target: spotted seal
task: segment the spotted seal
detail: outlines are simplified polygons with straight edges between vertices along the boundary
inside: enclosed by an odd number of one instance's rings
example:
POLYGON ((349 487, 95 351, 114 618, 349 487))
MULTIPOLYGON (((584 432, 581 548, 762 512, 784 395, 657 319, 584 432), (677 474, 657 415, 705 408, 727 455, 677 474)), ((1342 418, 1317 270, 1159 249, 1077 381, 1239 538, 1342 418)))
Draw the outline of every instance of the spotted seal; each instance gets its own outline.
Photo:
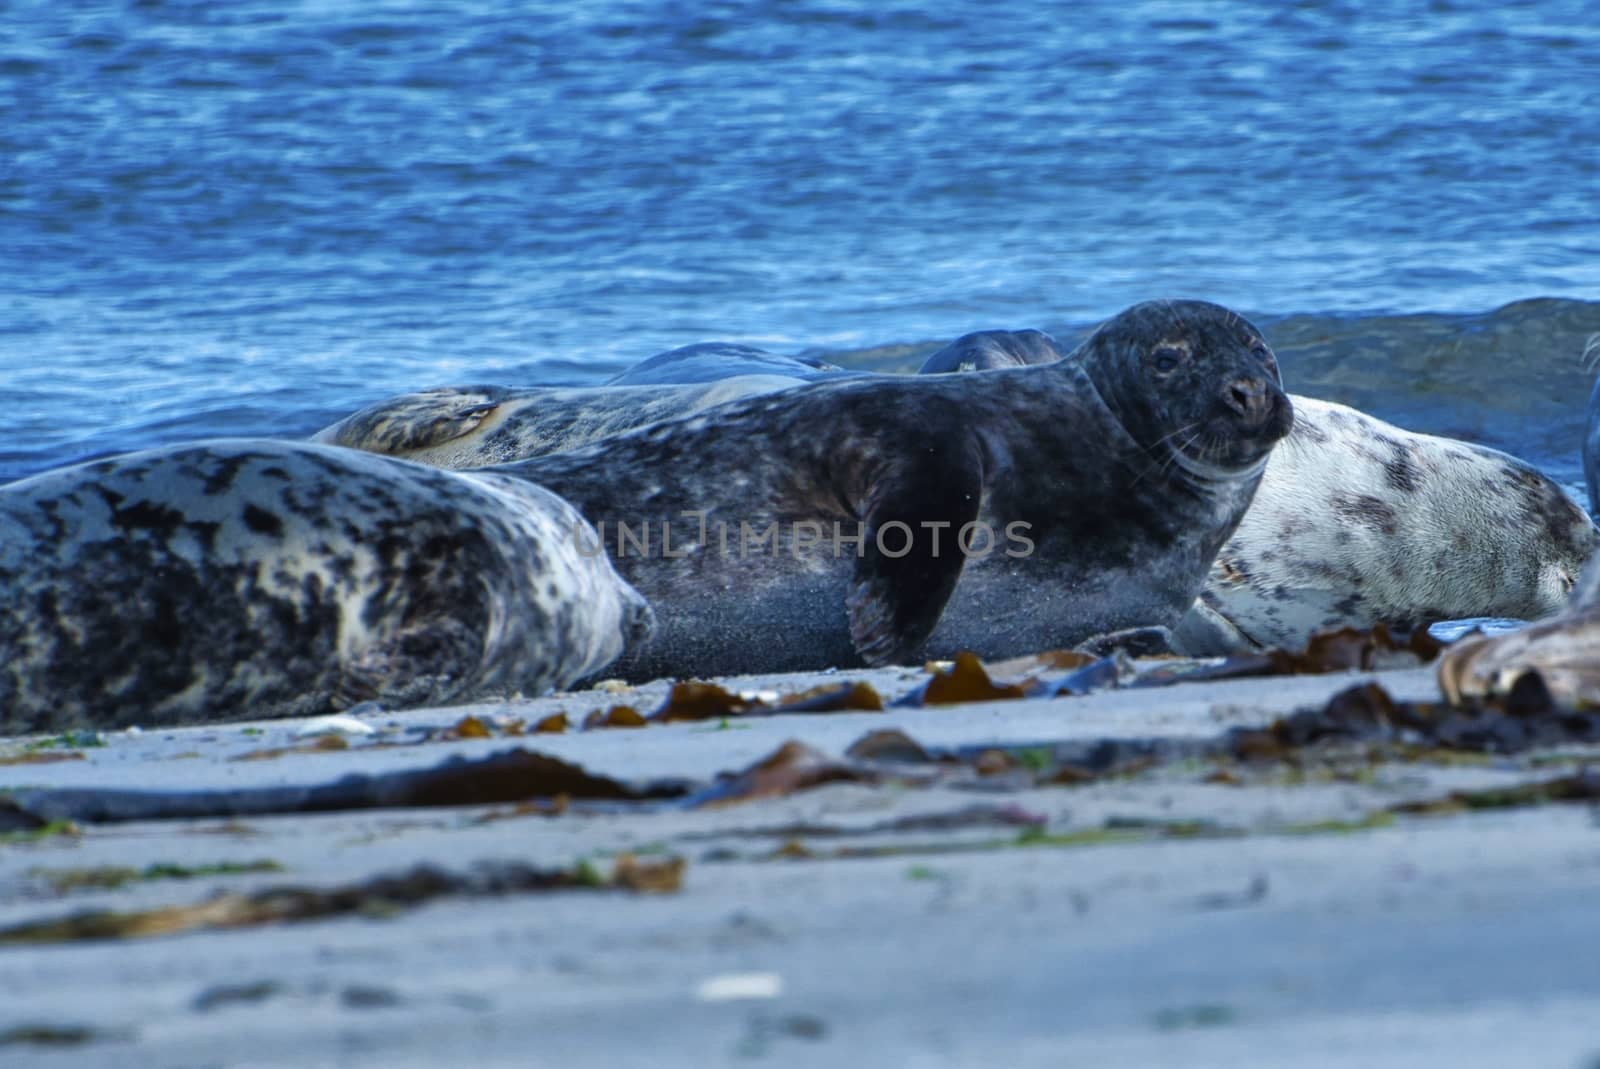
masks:
POLYGON ((620 667, 629 676, 736 673, 897 662, 969 648, 991 657, 1028 652, 1128 626, 1174 624, 1198 593, 1207 568, 1248 504, 1272 446, 1293 422, 1273 356, 1255 329, 1229 310, 1200 301, 1139 304, 1108 321, 1067 362, 972 376, 878 376, 830 382, 739 401, 558 454, 492 469, 536 481, 571 501, 598 529, 620 572, 650 600, 658 615, 658 637, 620 667))
POLYGON ((603 559, 576 551, 573 531, 593 533, 565 501, 523 480, 488 474, 461 474, 315 444, 252 440, 221 440, 141 452, 47 472, 0 489, 0 734, 316 714, 368 699, 403 706, 557 687, 597 671, 649 632, 650 610, 603 559))
POLYGON ((449 469, 479 468, 570 449, 644 425, 698 412, 730 401, 801 385, 802 379, 777 375, 749 374, 696 385, 517 388, 491 385, 435 388, 379 401, 314 434, 312 441, 407 459, 449 469))
POLYGON ((1488 447, 1407 431, 1343 405, 1295 396, 1296 428, 1274 451, 1251 508, 1217 557, 1199 604, 1176 631, 1178 644, 1188 652, 1207 653, 1270 646, 1299 646, 1316 630, 1482 617, 1537 619, 1558 612, 1600 537, 1586 513, 1557 484, 1528 464, 1488 447))
MULTIPOLYGON (((1301 644, 1316 630, 1482 617, 1539 618, 1558 611, 1598 540, 1594 524, 1554 481, 1512 456, 1475 444, 1410 432, 1343 405, 1290 394, 1296 413, 1294 429, 1273 452, 1253 503, 1218 555, 1201 597, 1175 630, 1176 645, 1186 653, 1211 654, 1301 644)), ((923 372, 1047 363, 1064 355, 1040 332, 987 331, 966 336, 928 359, 923 372)))

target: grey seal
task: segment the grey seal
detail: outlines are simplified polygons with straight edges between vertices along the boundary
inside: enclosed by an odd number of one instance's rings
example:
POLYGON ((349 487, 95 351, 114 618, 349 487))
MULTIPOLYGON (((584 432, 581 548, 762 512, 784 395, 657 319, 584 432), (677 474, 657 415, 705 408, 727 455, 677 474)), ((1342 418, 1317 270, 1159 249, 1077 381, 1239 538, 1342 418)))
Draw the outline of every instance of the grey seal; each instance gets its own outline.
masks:
POLYGON ((0 489, 0 734, 318 714, 371 698, 392 705, 444 702, 513 691, 540 692, 594 673, 648 633, 651 617, 644 602, 601 557, 579 553, 573 533, 588 530, 572 507, 543 489, 506 476, 450 473, 407 462, 314 444, 240 439, 214 441, 140 452, 47 472, 0 489))
POLYGON ((1176 630, 1177 644, 1188 653, 1215 653, 1272 646, 1299 647, 1314 631, 1388 623, 1410 627, 1438 620, 1492 617, 1534 620, 1559 611, 1600 538, 1586 512, 1553 481, 1520 459, 1480 445, 1407 431, 1344 405, 1295 396, 1296 428, 1273 452, 1253 504, 1216 560, 1198 604, 1176 630))
POLYGON ((1036 365, 1056 361, 1067 354, 1051 335, 1035 329, 1018 330, 984 330, 965 334, 929 356, 918 370, 918 374, 930 374, 992 370, 1002 368, 1036 365))
POLYGON ((1249 502, 1274 443, 1288 431, 1293 415, 1270 350, 1254 327, 1229 310, 1202 301, 1138 304, 1105 323, 1066 362, 972 376, 878 376, 822 383, 731 403, 564 452, 493 469, 537 482, 572 502, 597 528, 619 571, 651 601, 658 618, 657 637, 618 667, 629 676, 738 673, 888 663, 970 649, 991 657, 1024 653, 1131 626, 1174 624, 1198 594, 1207 569, 1249 502))
POLYGON ((489 385, 433 388, 376 402, 316 433, 311 440, 452 469, 479 468, 570 449, 644 425, 695 413, 737 399, 764 394, 803 384, 805 380, 778 375, 748 374, 694 385, 515 388, 489 385))
MULTIPOLYGON (((1518 458, 1475 444, 1408 431, 1346 406, 1291 394, 1297 418, 1289 436, 1273 451, 1253 503, 1220 552, 1200 598, 1174 631, 1175 645, 1188 654, 1217 654, 1276 646, 1299 647, 1317 630, 1483 617, 1537 619, 1558 611, 1598 540, 1594 524, 1555 482, 1518 458)), ((923 373, 1048 363, 1065 355, 1041 332, 988 331, 968 335, 927 359, 923 373)), ((1599 403, 1591 399, 1591 445, 1584 454, 1600 456, 1599 403)))

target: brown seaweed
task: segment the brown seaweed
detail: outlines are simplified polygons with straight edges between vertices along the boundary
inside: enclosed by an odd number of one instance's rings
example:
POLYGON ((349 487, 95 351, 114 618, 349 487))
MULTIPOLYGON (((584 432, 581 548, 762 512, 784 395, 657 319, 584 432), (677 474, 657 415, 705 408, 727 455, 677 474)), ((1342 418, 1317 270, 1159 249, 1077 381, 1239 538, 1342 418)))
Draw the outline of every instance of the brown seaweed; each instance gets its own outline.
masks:
POLYGON ((191 819, 390 808, 480 805, 550 799, 562 794, 579 801, 644 802, 682 798, 695 786, 679 779, 633 784, 590 773, 579 766, 538 752, 519 748, 475 759, 452 757, 430 768, 369 775, 355 773, 329 783, 306 786, 187 791, 75 788, 16 791, 8 798, 0 798, 0 830, 9 827, 38 827, 41 821, 66 820, 99 823, 162 819, 191 819))
POLYGON ((382 875, 330 888, 289 886, 221 895, 196 904, 131 911, 91 910, 55 920, 27 922, 0 928, 0 945, 35 944, 165 936, 194 930, 233 929, 351 915, 387 916, 445 896, 485 897, 582 889, 616 889, 647 893, 664 893, 679 890, 685 863, 679 858, 644 861, 626 855, 618 859, 610 877, 600 877, 590 866, 581 864, 567 869, 541 869, 517 862, 488 862, 459 873, 424 863, 397 875, 382 875))

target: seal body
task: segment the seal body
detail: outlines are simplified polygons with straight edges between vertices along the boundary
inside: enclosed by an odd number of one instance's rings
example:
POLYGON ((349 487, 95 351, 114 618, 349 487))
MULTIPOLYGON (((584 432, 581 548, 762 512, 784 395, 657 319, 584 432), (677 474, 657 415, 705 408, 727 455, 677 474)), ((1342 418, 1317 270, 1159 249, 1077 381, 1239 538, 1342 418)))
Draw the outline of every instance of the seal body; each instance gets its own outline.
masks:
POLYGON ((494 469, 538 482, 571 501, 597 528, 619 571, 650 600, 658 616, 657 637, 621 668, 632 677, 783 670, 901 661, 970 648, 990 657, 1029 652, 1128 626, 1175 623, 1197 594, 1210 563, 1248 504, 1271 448, 1293 421, 1270 351, 1250 324, 1215 304, 1181 301, 1137 305, 1104 324, 1067 362, 977 376, 877 376, 830 382, 729 403, 688 418, 659 423, 570 452, 494 469))
POLYGON ((1300 647, 1314 631, 1386 623, 1413 626, 1439 620, 1484 617, 1537 619, 1559 611, 1597 543, 1597 531, 1584 510, 1550 479, 1522 461, 1486 447, 1404 430, 1342 405, 1295 396, 1296 428, 1273 453, 1252 506, 1218 555, 1197 608, 1182 621, 1174 637, 1186 652, 1201 654, 1271 646, 1300 647))
POLYGON ((672 419, 734 400, 797 386, 805 380, 777 375, 743 375, 697 385, 613 386, 566 388, 512 388, 500 386, 440 387, 384 400, 361 410, 318 432, 311 440, 406 459, 449 469, 478 468, 571 449, 651 423, 672 419))
POLYGON ((1002 368, 1028 366, 1052 362, 1067 354, 1050 335, 1034 328, 1019 331, 997 330, 978 331, 966 334, 929 356, 918 370, 918 374, 929 374, 991 370, 1002 368))
POLYGON ((273 441, 221 440, 130 454, 45 473, 0 490, 0 733, 22 733, 74 727, 150 726, 325 712, 369 699, 400 706, 557 687, 599 670, 649 630, 649 609, 601 557, 580 555, 572 542, 582 518, 558 497, 518 479, 452 473, 326 446, 273 441))

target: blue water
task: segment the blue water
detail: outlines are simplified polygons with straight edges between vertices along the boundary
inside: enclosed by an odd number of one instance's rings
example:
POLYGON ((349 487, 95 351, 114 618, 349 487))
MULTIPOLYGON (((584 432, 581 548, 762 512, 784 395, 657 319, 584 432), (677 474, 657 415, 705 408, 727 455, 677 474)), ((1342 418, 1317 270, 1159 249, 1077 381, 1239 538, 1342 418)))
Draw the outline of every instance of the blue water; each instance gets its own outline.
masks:
POLYGON ((78 457, 210 434, 302 434, 383 395, 445 382, 590 382, 663 348, 721 338, 888 368, 971 328, 1036 326, 1069 336, 1130 302, 1158 295, 1206 296, 1259 318, 1280 350, 1291 389, 1352 401, 1416 427, 1467 434, 1527 454, 1574 482, 1585 343, 1600 330, 1600 21, 1582 0, 1519 4, 1154 2, 1046 5, 947 0, 925 7, 858 0, 770 0, 747 3, 156 0, 116 3, 0 2, 0 482, 78 457))

